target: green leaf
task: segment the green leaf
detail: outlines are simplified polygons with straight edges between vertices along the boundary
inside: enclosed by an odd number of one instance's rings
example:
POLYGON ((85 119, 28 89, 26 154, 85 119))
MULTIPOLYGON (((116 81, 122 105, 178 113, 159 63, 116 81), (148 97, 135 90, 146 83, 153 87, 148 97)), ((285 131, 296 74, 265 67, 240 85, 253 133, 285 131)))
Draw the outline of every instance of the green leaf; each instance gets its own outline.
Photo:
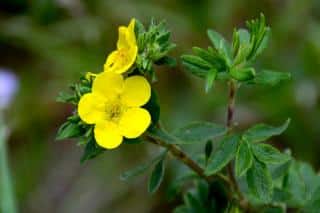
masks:
POLYGON ((155 90, 152 87, 151 92, 151 96, 149 100, 145 106, 143 107, 150 113, 152 122, 153 125, 157 124, 159 120, 160 116, 160 106, 158 96, 155 90))
POLYGON ((240 144, 236 155, 235 166, 236 176, 239 177, 243 175, 247 172, 247 170, 251 168, 253 160, 253 155, 249 144, 246 140, 242 140, 240 144))
POLYGON ((268 35, 270 30, 269 27, 266 26, 265 18, 263 14, 260 14, 260 17, 257 19, 249 21, 246 23, 248 28, 249 28, 250 33, 250 37, 251 51, 247 58, 247 60, 251 60, 255 59, 257 55, 259 55, 266 46, 267 42, 266 43, 267 39, 264 38, 268 37, 268 35))
POLYGON ((144 26, 139 20, 135 19, 135 31, 136 37, 140 37, 138 36, 146 31, 145 30, 144 26))
POLYGON ((230 75, 235 79, 239 81, 247 81, 253 79, 255 75, 255 71, 254 68, 250 67, 248 68, 239 68, 241 69, 236 68, 232 68, 230 71, 230 75))
POLYGON ((231 62, 231 52, 230 47, 228 43, 223 37, 222 35, 217 32, 213 30, 209 29, 207 32, 209 38, 214 47, 219 51, 219 53, 223 55, 225 60, 226 60, 227 64, 230 64, 231 62))
POLYGON ((292 199, 292 198, 291 194, 287 191, 282 189, 283 188, 279 188, 275 186, 274 187, 272 200, 273 202, 277 202, 280 203, 278 202, 286 203, 292 199))
POLYGON ((302 212, 309 213, 318 213, 320 208, 320 187, 316 187, 318 188, 315 188, 315 192, 313 197, 305 204, 302 210, 302 212))
POLYGON ((212 87, 214 83, 214 81, 217 75, 217 70, 215 69, 210 69, 207 74, 205 87, 205 91, 207 94, 212 87))
POLYGON ((282 153, 278 150, 272 146, 268 144, 252 144, 252 149, 254 154, 257 159, 267 164, 282 164, 290 160, 290 156, 282 153))
POLYGON ((264 141, 270 138, 270 137, 279 135, 283 133, 287 128, 290 122, 290 119, 287 119, 285 123, 278 127, 276 127, 264 124, 258 124, 254 126, 249 129, 244 133, 243 137, 250 142, 259 142, 264 141))
POLYGON ((246 58, 250 52, 251 49, 249 45, 243 45, 245 46, 240 46, 237 54, 233 62, 233 66, 238 65, 246 61, 246 58))
POLYGON ((187 68, 187 72, 188 71, 192 74, 198 77, 202 78, 206 78, 208 70, 207 68, 202 68, 187 61, 184 61, 183 59, 182 64, 187 68))
POLYGON ((207 175, 212 175, 219 171, 229 163, 234 157, 237 151, 238 146, 240 139, 241 138, 237 135, 231 135, 224 138, 223 138, 219 145, 217 150, 212 154, 208 162, 208 165, 205 171, 206 176, 207 175))
POLYGON ((184 144, 195 143, 205 142, 216 137, 224 135, 227 131, 227 129, 225 126, 209 122, 203 122, 199 121, 201 122, 193 122, 181 128, 180 128, 173 132, 174 136, 179 139, 180 143, 180 144, 184 144))
POLYGON ((152 159, 151 160, 137 166, 125 172, 120 175, 120 179, 124 181, 128 181, 137 176, 140 175, 149 169, 151 166, 160 161, 164 158, 167 152, 163 152, 165 153, 162 153, 156 157, 152 159))
POLYGON ((297 162, 293 161, 290 167, 287 175, 283 184, 283 189, 291 194, 291 199, 289 203, 289 206, 293 207, 297 207, 302 206, 305 202, 306 197, 307 197, 305 184, 299 171, 299 165, 297 162))
POLYGON ((221 34, 213 30, 209 29, 207 32, 209 38, 211 42, 216 49, 221 49, 226 47, 227 45, 227 43, 221 34))
POLYGON ((190 55, 182 55, 181 58, 183 61, 184 62, 188 63, 200 68, 201 69, 209 69, 211 68, 211 64, 209 63, 205 60, 198 56, 190 55))
POLYGON ((265 203, 267 203, 271 200, 272 196, 273 187, 272 180, 271 176, 265 164, 257 160, 253 160, 252 167, 248 170, 247 175, 247 182, 249 190, 249 192, 261 201, 265 203))
POLYGON ((247 29, 240 29, 238 30, 239 36, 240 47, 241 46, 248 45, 250 42, 250 34, 247 29))
POLYGON ((267 47, 270 35, 270 27, 269 29, 267 26, 266 31, 262 39, 257 48, 255 55, 256 56, 260 55, 266 48, 267 47))
POLYGON ((70 103, 76 105, 77 103, 77 97, 74 96, 76 95, 64 92, 60 92, 57 97, 56 100, 57 102, 64 103, 70 103))
POLYGON ((282 183, 283 178, 288 172, 290 167, 291 161, 288 161, 280 165, 269 165, 270 167, 269 166, 272 176, 273 179, 276 180, 280 178, 281 180, 281 185, 282 183))
MULTIPOLYGON (((320 188, 320 177, 313 169, 308 163, 303 162, 299 162, 299 172, 302 179, 305 184, 306 196, 306 200, 310 200, 314 196, 316 192, 315 191, 319 186, 320 188)), ((320 196, 318 196, 318 199, 320 199, 320 196)))
POLYGON ((218 52, 213 50, 211 51, 206 50, 198 47, 193 47, 192 49, 195 54, 200 57, 204 60, 206 61, 213 67, 218 71, 220 72, 225 71, 227 66, 224 58, 220 56, 218 52))
POLYGON ((170 41, 170 31, 168 30, 164 21, 157 23, 156 21, 152 20, 148 28, 144 28, 141 22, 137 22, 135 29, 136 33, 138 46, 139 48, 137 58, 135 64, 140 73, 146 75, 150 75, 154 80, 155 76, 155 72, 153 70, 153 64, 175 66, 176 63, 174 59, 168 56, 167 57, 168 52, 172 50, 176 45, 170 41))
POLYGON ((276 72, 268 70, 263 70, 259 72, 258 72, 253 80, 247 82, 249 83, 263 85, 267 85, 274 86, 283 81, 289 80, 291 78, 291 74, 290 73, 282 72, 276 72))
POLYGON ((94 139, 92 137, 87 143, 85 147, 84 152, 81 158, 80 162, 83 163, 86 161, 96 157, 97 156, 102 153, 105 149, 97 145, 94 139))
POLYGON ((78 137, 81 136, 84 130, 83 129, 79 124, 71 122, 72 121, 68 121, 63 124, 62 124, 57 133, 56 140, 61 140, 65 139, 78 137))
POLYGON ((241 62, 245 62, 247 57, 251 50, 250 41, 250 36, 249 32, 245 29, 240 29, 234 33, 234 42, 236 42, 234 48, 234 53, 235 57, 233 63, 233 65, 237 65, 243 63, 241 62))
POLYGON ((155 166, 153 172, 152 170, 151 176, 149 180, 149 182, 148 189, 149 193, 153 193, 157 191, 163 179, 164 175, 165 167, 164 163, 164 159, 161 159, 155 166))

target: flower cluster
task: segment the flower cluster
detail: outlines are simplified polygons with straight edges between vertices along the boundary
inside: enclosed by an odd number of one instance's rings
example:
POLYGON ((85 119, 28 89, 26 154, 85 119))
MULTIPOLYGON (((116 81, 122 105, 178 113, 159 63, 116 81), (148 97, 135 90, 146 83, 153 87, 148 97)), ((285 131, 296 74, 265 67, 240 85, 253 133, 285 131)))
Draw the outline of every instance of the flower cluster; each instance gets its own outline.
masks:
POLYGON ((105 149, 112 149, 118 147, 121 143, 135 140, 141 136, 148 128, 152 124, 157 122, 159 115, 159 109, 157 101, 154 100, 156 96, 145 76, 149 76, 153 78, 155 74, 153 66, 174 63, 167 54, 175 45, 169 41, 170 36, 169 32, 165 27, 164 21, 158 24, 153 20, 147 30, 137 19, 132 19, 128 26, 120 26, 118 30, 118 39, 115 50, 108 55, 102 73, 93 73, 89 72, 81 78, 80 82, 71 86, 72 94, 62 93, 58 96, 58 101, 68 103, 75 105, 77 109, 74 115, 70 116, 64 124, 60 128, 57 135, 57 139, 79 138, 79 144, 86 145, 82 161, 90 159, 101 153, 105 149))
POLYGON ((95 124, 94 129, 94 136, 97 143, 103 148, 112 149, 118 147, 123 140, 123 137, 130 138, 137 138, 145 131, 150 124, 151 120, 151 116, 147 110, 140 107, 147 103, 151 95, 151 88, 147 80, 141 76, 131 76, 125 79, 121 74, 129 70, 134 63, 138 50, 134 28, 136 20, 132 19, 128 27, 122 26, 119 27, 119 38, 117 44, 117 50, 113 51, 107 58, 103 72, 95 76, 92 85, 92 91, 82 96, 78 105, 78 113, 82 121, 88 124, 95 124))

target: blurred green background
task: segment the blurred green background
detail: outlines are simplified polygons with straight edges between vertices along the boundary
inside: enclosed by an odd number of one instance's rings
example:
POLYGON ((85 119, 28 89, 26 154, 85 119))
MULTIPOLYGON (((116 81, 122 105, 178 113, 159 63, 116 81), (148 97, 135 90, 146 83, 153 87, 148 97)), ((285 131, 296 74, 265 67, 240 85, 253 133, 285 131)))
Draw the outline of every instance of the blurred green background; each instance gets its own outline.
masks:
MULTIPOLYGON (((183 53, 190 52, 192 46, 208 47, 209 42, 206 36, 206 28, 213 28, 230 39, 234 27, 243 27, 246 20, 256 17, 263 11, 272 30, 269 46, 258 61, 257 66, 292 73, 292 80, 272 88, 247 86, 242 87, 237 97, 236 120, 240 128, 244 128, 256 122, 265 122, 276 125, 290 117, 292 122, 289 128, 282 136, 275 138, 272 142, 280 148, 289 147, 297 159, 309 161, 318 169, 320 164, 320 106, 319 102, 320 72, 320 0, 226 0, 222 1, 196 0, 139 0, 135 1, 121 0, 0 0, 0 67, 12 69, 20 78, 20 89, 14 103, 8 112, 7 119, 13 129, 10 138, 10 157, 16 193, 20 212, 169 212, 176 202, 167 202, 165 194, 166 185, 174 176, 173 169, 168 169, 165 181, 156 195, 151 196, 147 194, 146 177, 139 177, 130 183, 119 181, 120 173, 139 163, 148 160, 158 149, 151 145, 124 145, 119 149, 107 152, 84 165, 80 165, 79 161, 82 151, 74 141, 55 142, 54 138, 58 127, 72 111, 72 107, 54 102, 59 91, 66 90, 69 84, 77 80, 80 74, 88 71, 101 72, 106 56, 115 48, 117 37, 117 27, 128 23, 131 17, 135 17, 147 24, 153 16, 158 20, 165 19, 178 47, 170 54, 177 58, 183 53)), ((162 108, 161 115, 162 122, 170 130, 192 120, 202 120, 224 122, 227 91, 227 87, 219 82, 209 94, 205 94, 203 82, 184 72, 179 60, 178 67, 174 69, 158 68, 159 81, 155 85, 158 91, 162 108)))

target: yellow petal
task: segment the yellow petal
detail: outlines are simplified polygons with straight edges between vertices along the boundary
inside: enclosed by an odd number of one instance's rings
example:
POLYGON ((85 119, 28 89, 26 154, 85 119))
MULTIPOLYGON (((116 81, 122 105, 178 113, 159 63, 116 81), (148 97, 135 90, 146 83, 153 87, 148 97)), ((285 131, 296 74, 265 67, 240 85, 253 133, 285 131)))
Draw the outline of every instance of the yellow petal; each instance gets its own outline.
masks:
POLYGON ((119 38, 117 44, 117 48, 119 49, 124 48, 128 49, 133 46, 136 46, 136 42, 135 31, 134 32, 135 26, 135 19, 131 19, 130 23, 128 27, 122 26, 120 26, 118 30, 119 32, 119 38))
POLYGON ((116 97, 121 93, 123 89, 124 81, 122 75, 111 72, 103 72, 96 77, 93 83, 92 89, 92 93, 96 93, 108 99, 112 99, 116 97))
POLYGON ((117 147, 122 143, 123 137, 121 136, 117 127, 114 123, 106 121, 102 122, 100 122, 95 125, 94 132, 95 139, 98 145, 104 148, 109 149, 113 149, 117 147))
POLYGON ((101 96, 96 94, 90 93, 83 95, 80 100, 78 106, 78 113, 81 119, 85 122, 89 124, 93 124, 97 122, 102 119, 103 119, 104 115, 104 107, 105 99, 101 96))
POLYGON ((135 27, 135 19, 131 19, 131 20, 128 27, 127 36, 128 43, 132 46, 132 45, 136 45, 135 27))
POLYGON ((114 51, 109 55, 104 66, 104 71, 107 72, 113 72, 118 73, 120 74, 125 72, 132 66, 135 61, 137 54, 138 50, 137 46, 133 46, 129 48, 128 49, 124 48, 114 51))
POLYGON ((140 76, 133 76, 126 79, 125 78, 123 92, 121 96, 122 102, 127 106, 134 107, 138 107, 143 105, 147 103, 150 98, 151 94, 151 88, 149 82, 144 77, 140 76))
POLYGON ((144 109, 140 108, 130 108, 124 113, 123 113, 119 123, 120 134, 127 138, 136 138, 138 137, 146 131, 151 122, 151 117, 148 111, 144 109))
POLYGON ((117 43, 117 48, 119 49, 124 48, 128 49, 130 46, 130 44, 128 40, 128 28, 124 26, 120 26, 118 30, 119 37, 117 43))

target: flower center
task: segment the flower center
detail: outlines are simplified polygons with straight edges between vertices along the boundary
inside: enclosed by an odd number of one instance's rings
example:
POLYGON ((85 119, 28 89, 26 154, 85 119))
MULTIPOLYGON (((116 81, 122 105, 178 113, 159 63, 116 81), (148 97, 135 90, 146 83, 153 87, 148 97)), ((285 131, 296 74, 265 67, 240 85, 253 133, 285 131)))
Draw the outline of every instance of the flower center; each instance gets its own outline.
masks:
POLYGON ((105 110, 107 118, 107 120, 109 120, 117 123, 120 120, 121 116, 125 109, 124 106, 122 106, 120 102, 115 102, 113 103, 106 103, 105 110))

